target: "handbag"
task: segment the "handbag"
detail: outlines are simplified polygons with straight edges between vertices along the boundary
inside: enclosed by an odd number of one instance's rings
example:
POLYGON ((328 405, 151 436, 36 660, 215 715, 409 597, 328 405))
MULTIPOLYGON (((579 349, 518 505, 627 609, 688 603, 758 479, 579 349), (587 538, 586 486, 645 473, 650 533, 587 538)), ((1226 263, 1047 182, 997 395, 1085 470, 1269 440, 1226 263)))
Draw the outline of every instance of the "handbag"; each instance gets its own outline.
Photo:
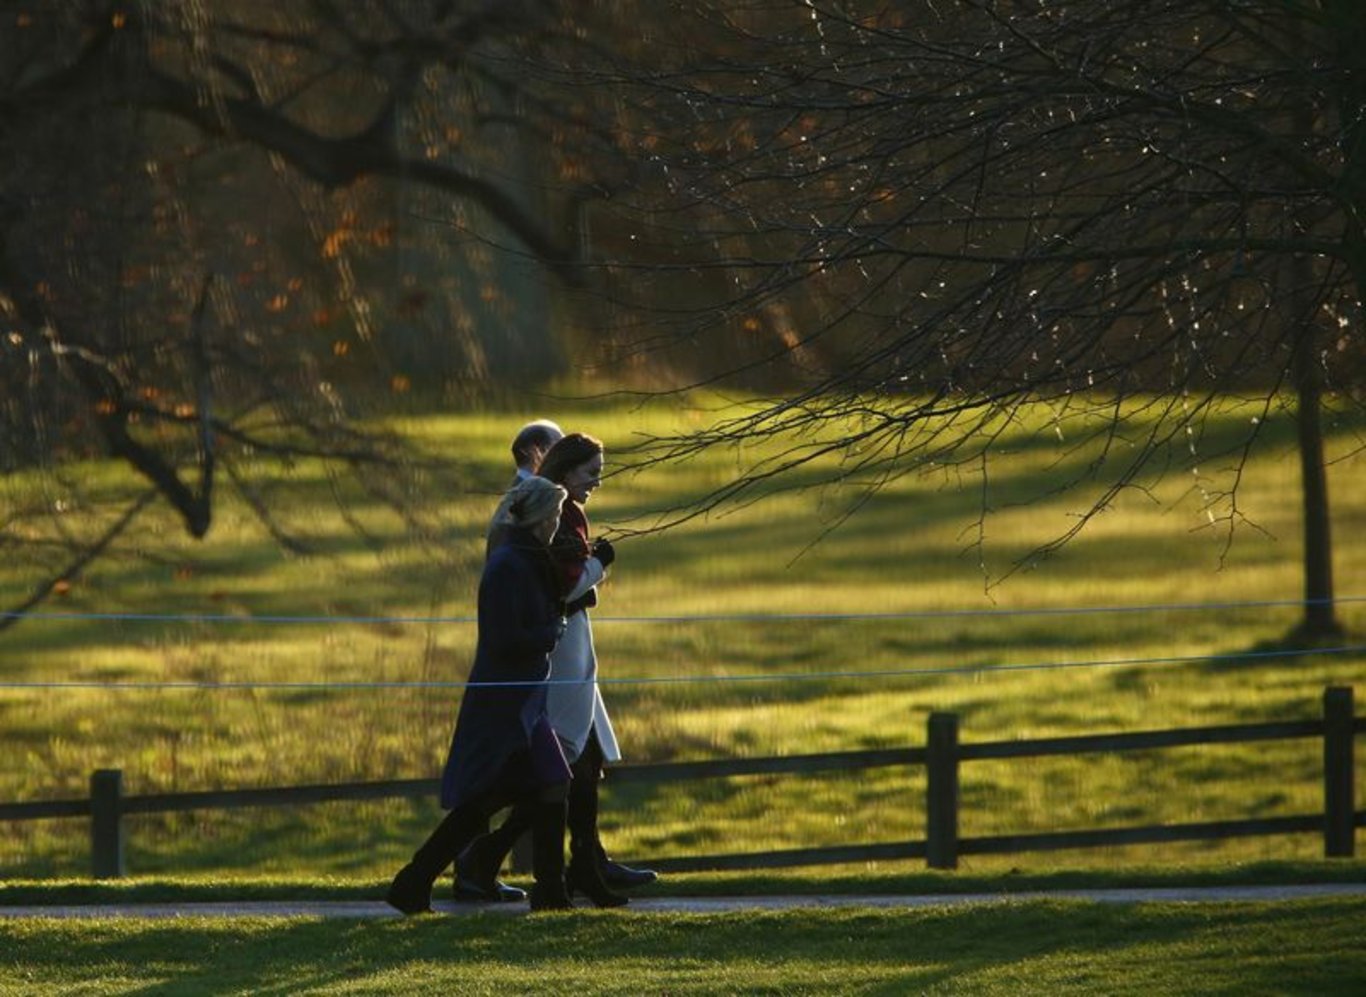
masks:
POLYGON ((571 771, 559 739, 546 716, 542 714, 533 725, 530 732, 529 745, 533 776, 539 784, 547 786, 564 784, 571 780, 571 771))

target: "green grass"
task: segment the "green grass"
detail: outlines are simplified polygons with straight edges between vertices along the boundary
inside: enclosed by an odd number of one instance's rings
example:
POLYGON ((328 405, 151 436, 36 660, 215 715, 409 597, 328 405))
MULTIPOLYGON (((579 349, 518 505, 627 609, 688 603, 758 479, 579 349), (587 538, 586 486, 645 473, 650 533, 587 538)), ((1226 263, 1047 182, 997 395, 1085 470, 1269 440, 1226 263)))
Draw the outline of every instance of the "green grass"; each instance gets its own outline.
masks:
POLYGON ((306 918, 65 921, 48 919, 0 922, 0 993, 31 994, 509 993, 674 994, 757 993, 902 993, 1311 994, 1356 992, 1366 985, 1366 954, 1358 943, 1366 929, 1366 905, 1357 899, 1276 903, 1100 905, 1077 901, 1037 901, 910 910, 861 909, 706 915, 635 915, 629 912, 573 912, 525 919, 498 915, 355 922, 306 918))
MULTIPOLYGON (((1059 554, 987 590, 985 581, 1068 527, 1087 497, 1048 492, 1091 458, 1048 435, 1045 415, 1003 437, 990 477, 984 548, 975 548, 983 481, 938 470, 897 480, 814 547, 851 497, 820 487, 700 519, 670 532, 626 537, 594 623, 608 699, 630 762, 919 745, 931 710, 959 712, 963 741, 1316 717, 1323 686, 1358 681, 1366 655, 1224 659, 1275 641, 1297 621, 1295 608, 1239 607, 1236 603, 1296 599, 1301 591, 1297 472, 1288 420, 1267 428, 1272 446, 1244 470, 1236 512, 1249 518, 1226 550, 1217 493, 1229 474, 1222 458, 1124 497, 1059 554), (771 619, 753 614, 925 613, 951 615, 848 619, 771 619), (1196 603, 1224 608, 1116 612, 1113 607, 1196 603), (1018 611, 1087 608, 1070 616, 1018 611)), ((100 562, 46 609, 76 613, 214 614, 232 621, 33 619, 0 635, 0 682, 307 683, 311 688, 0 689, 0 801, 84 797, 93 768, 122 767, 129 794, 433 776, 443 760, 458 690, 381 685, 463 680, 471 653, 473 596, 487 514, 507 474, 506 437, 529 412, 408 417, 399 425, 431 450, 459 458, 459 474, 428 476, 420 532, 319 465, 302 462, 275 489, 282 520, 308 538, 313 553, 285 554, 229 492, 206 542, 187 541, 163 509, 138 522, 131 554, 100 562), (328 617, 330 624, 264 622, 268 616, 328 617), (349 499, 353 531, 332 502, 338 489, 349 499), (423 618, 426 622, 347 622, 359 616, 423 618)), ((1321 806, 1317 745, 1303 741, 964 766, 963 835, 1316 812, 1321 806)), ((658 787, 605 784, 604 832, 614 853, 638 857, 922 838, 923 773, 883 769, 860 779, 760 777, 658 787)), ((131 817, 130 868, 140 874, 322 875, 377 881, 402 860, 438 816, 429 801, 131 817)), ((1312 860, 1322 847, 1312 834, 1211 843, 964 860, 964 875, 1181 863, 1312 860)), ((720 453, 608 481, 589 508, 600 529, 647 526, 651 510, 729 480, 737 457, 720 453)), ((1366 458, 1355 452, 1364 426, 1340 419, 1329 442, 1340 595, 1358 595, 1366 569, 1366 458)), ((6 824, 0 846, 0 878, 75 877, 87 869, 87 828, 78 820, 6 824)), ((637 436, 706 419, 706 400, 641 408, 616 401, 562 406, 555 417, 606 439, 610 457, 637 436)), ((117 467, 80 468, 84 501, 130 493, 136 485, 117 467)), ((18 554, 0 566, 0 606, 18 603, 39 576, 18 554)), ((6 504, 52 497, 53 482, 15 475, 0 482, 6 504)), ((1248 415, 1231 407, 1201 444, 1216 450, 1248 415)), ((1341 614, 1358 638, 1366 631, 1366 603, 1344 603, 1341 614)), ((96 526, 62 522, 78 534, 96 526)))

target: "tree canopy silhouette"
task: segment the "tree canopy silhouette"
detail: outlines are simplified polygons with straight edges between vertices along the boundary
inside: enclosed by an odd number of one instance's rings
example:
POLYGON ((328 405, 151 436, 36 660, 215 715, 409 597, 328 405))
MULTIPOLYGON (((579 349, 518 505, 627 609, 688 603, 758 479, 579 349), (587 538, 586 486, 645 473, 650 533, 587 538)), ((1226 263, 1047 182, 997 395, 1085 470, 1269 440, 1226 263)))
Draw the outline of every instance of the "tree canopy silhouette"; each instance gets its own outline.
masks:
POLYGON ((815 0, 799 4, 682 2, 670 28, 607 69, 634 122, 649 178, 604 206, 632 236, 609 260, 628 276, 616 293, 670 329, 647 337, 621 333, 623 349, 668 351, 714 332, 755 347, 743 365, 719 361, 712 376, 755 378, 773 368, 802 386, 700 432, 654 441, 640 459, 674 461, 702 448, 780 439, 785 445, 702 503, 728 502, 833 452, 845 458, 832 475, 867 488, 927 467, 981 466, 1021 405, 1044 402, 1097 445, 1081 478, 1101 486, 1090 512, 1044 550, 1065 541, 1118 495, 1170 469, 1232 456, 1225 487, 1212 489, 1210 510, 1231 529, 1241 520, 1236 486, 1245 455, 1263 439, 1268 419, 1245 420, 1236 437, 1206 431, 1226 399, 1260 399, 1264 415, 1292 407, 1298 428, 1304 490, 1306 632, 1336 633, 1322 420, 1325 405, 1354 407, 1362 370, 1361 294, 1366 282, 1366 7, 1348 0, 1179 0, 872 4, 815 0))
POLYGON ((148 4, 90 0, 77 3, 8 5, 0 17, 0 111, 0 469, 44 468, 66 499, 10 509, 3 543, 49 567, 34 600, 110 545, 153 496, 171 504, 192 537, 210 530, 217 492, 226 480, 285 544, 299 544, 272 512, 268 483, 301 457, 319 458, 408 514, 417 514, 402 475, 411 458, 401 438, 366 427, 354 417, 364 394, 405 391, 428 372, 420 350, 443 351, 454 388, 489 374, 540 283, 493 260, 485 241, 505 242, 559 280, 572 281, 576 242, 567 233, 560 204, 542 188, 567 154, 551 132, 567 115, 521 66, 572 40, 573 19, 553 1, 453 3, 448 0, 206 4, 193 0, 148 4), (120 495, 116 508, 65 468, 69 459, 101 451, 127 464, 147 486, 147 496, 120 495), (407 327, 419 353, 407 364, 394 361, 396 331, 407 327), (86 529, 67 532, 57 520, 85 516, 86 529))

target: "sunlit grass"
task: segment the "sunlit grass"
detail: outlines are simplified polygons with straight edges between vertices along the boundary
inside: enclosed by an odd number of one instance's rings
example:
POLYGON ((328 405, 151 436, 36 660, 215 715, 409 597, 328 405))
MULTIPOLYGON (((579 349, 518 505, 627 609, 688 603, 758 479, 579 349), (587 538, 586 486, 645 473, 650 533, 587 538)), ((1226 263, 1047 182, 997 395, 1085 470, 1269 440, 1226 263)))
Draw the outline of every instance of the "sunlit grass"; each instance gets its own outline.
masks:
MULTIPOLYGON (((930 711, 959 712, 963 741, 1316 717, 1323 686, 1357 682, 1362 654, 1223 660, 1277 640, 1297 622, 1296 606, 1239 606, 1301 595, 1299 500, 1295 455, 1282 442, 1244 469, 1232 545, 1217 496, 1224 466, 1217 462, 1123 496, 1067 548, 996 582, 1088 508, 1084 493, 1033 499, 1085 458, 1023 426, 1004 436, 983 512, 983 484, 966 471, 935 471, 894 481, 831 534, 850 497, 822 487, 699 518, 673 531, 624 538, 594 624, 606 693, 629 762, 788 754, 922 743, 930 711)), ((355 492, 351 529, 332 503, 333 484, 320 466, 302 461, 280 490, 281 516, 309 540, 310 554, 283 553, 245 509, 225 502, 206 541, 184 540, 164 509, 137 525, 152 557, 99 562, 43 612, 213 617, 209 620, 33 618, 0 636, 0 678, 10 683, 181 683, 177 688, 12 688, 0 690, 0 801, 83 797, 93 768, 122 767, 129 793, 433 776, 443 760, 459 689, 405 684, 462 682, 473 650, 473 599, 489 507, 508 476, 507 437, 532 411, 397 419, 425 449, 459 461, 460 473, 432 479, 421 535, 355 492)), ((969 764, 963 773, 965 835, 1314 811, 1322 806, 1311 742, 1080 759, 969 764)), ((613 850, 641 857, 921 838, 923 773, 891 769, 852 779, 763 778, 656 788, 607 783, 604 829, 613 850)), ((431 802, 137 818, 129 857, 132 869, 224 868, 378 875, 406 855, 437 815, 431 802)), ((649 524, 651 510, 730 480, 737 458, 720 453, 608 481, 589 506, 598 529, 619 532, 649 524)), ((1353 452, 1362 427, 1344 423, 1330 442, 1339 593, 1352 597, 1366 572, 1366 459, 1353 452)), ((87 830, 79 820, 7 825, 0 876, 75 874, 86 869, 87 830)), ((708 416, 707 399, 692 405, 567 404, 555 417, 606 439, 609 456, 643 432, 661 433, 708 416)), ((1312 857, 1322 845, 1306 836, 1172 847, 1171 856, 1312 857)), ((19 602, 35 579, 19 560, 0 566, 0 605, 19 602)), ((86 491, 133 489, 127 473, 97 462, 81 470, 86 491)), ((1152 850, 1117 849, 1067 856, 1085 865, 1137 861, 1152 850)), ((33 499, 42 482, 13 475, 1 484, 7 500, 33 499)), ((1358 635, 1366 630, 1366 603, 1344 602, 1340 615, 1358 635)), ((1057 856, 1012 856, 1003 864, 1036 866, 1057 856)))

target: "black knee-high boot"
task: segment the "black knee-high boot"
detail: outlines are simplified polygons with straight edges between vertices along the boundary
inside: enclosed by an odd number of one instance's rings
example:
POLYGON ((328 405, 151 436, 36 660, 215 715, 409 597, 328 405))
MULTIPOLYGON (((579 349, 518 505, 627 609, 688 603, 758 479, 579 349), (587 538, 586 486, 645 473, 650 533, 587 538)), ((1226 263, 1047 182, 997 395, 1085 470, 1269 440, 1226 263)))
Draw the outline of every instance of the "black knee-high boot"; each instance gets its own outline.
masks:
POLYGON ((468 842, 487 828, 487 819, 479 810, 467 807, 457 807, 449 812, 414 854, 413 859, 398 872, 387 891, 385 901, 406 915, 430 911, 431 892, 434 882, 468 842))
POLYGON ((572 765, 573 779, 569 788, 567 807, 567 824, 569 832, 571 857, 566 879, 571 898, 575 891, 585 894, 597 907, 613 907, 626 905, 629 901, 627 897, 610 889, 603 879, 600 866, 601 847, 598 834, 599 788, 602 753, 593 734, 579 759, 572 765))
POLYGON ((535 882, 530 894, 530 908, 534 911, 572 908, 572 902, 565 885, 564 842, 566 808, 564 799, 551 802, 541 801, 536 804, 532 826, 533 857, 532 862, 535 882))
POLYGON ((499 867, 520 838, 532 827, 535 814, 534 805, 519 803, 513 806, 500 826, 488 833, 489 848, 497 855, 499 867))

